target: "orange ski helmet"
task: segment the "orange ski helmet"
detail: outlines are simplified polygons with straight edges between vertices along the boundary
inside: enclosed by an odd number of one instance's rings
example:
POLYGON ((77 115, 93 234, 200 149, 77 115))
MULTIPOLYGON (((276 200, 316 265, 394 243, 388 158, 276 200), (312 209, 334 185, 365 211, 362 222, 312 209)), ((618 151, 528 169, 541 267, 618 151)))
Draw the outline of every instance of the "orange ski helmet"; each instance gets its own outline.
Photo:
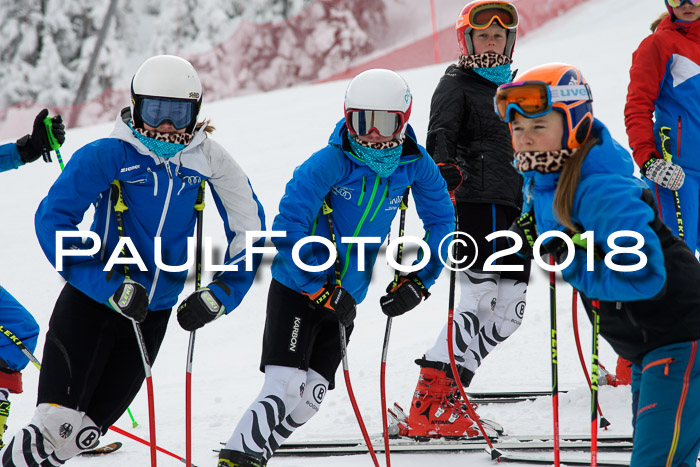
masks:
POLYGON ((473 43, 470 34, 473 29, 485 29, 495 22, 506 30, 506 44, 504 53, 507 57, 512 58, 512 54, 515 43, 519 18, 517 10, 514 5, 507 1, 503 0, 477 0, 469 3, 462 9, 456 23, 456 31, 461 55, 470 55, 474 53, 473 43))
POLYGON ((501 119, 510 123, 512 119, 512 113, 516 111, 529 118, 540 116, 555 110, 564 116, 564 132, 562 140, 562 148, 572 149, 580 147, 590 133, 593 122, 592 94, 588 85, 578 68, 564 63, 551 63, 532 68, 518 77, 518 81, 500 86, 494 98, 494 106, 501 119))

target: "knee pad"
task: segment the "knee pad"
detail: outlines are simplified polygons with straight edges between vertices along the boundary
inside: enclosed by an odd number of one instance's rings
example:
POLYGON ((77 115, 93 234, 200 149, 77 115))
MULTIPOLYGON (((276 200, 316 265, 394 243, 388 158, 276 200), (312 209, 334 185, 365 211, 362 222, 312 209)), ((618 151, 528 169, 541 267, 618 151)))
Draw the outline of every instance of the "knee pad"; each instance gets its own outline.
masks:
POLYGON ((265 366, 265 381, 259 395, 258 400, 269 399, 277 408, 277 424, 294 409, 302 401, 302 396, 305 390, 307 375, 305 371, 295 368, 271 365, 265 366))
POLYGON ((500 320, 502 323, 509 322, 517 328, 522 322, 524 314, 526 303, 527 282, 505 278, 501 278, 499 283, 497 303, 494 311, 497 317, 496 321, 500 320))
POLYGON ((318 412, 328 390, 329 381, 315 371, 310 368, 307 374, 307 379, 305 389, 300 403, 291 414, 293 421, 299 424, 304 424, 313 416, 318 412))
MULTIPOLYGON (((470 312, 476 315, 480 321, 486 320, 493 310, 496 305, 498 291, 499 277, 499 273, 490 273, 468 270, 459 274, 459 279, 460 299, 456 310, 461 313, 466 312, 470 312)), ((475 326, 480 326, 476 322, 475 326)))
POLYGON ((49 443, 47 452, 57 451, 74 442, 81 428, 84 416, 84 413, 76 410, 58 405, 45 403, 41 403, 37 407, 30 424, 36 426, 44 437, 44 444, 49 443))
POLYGON ((61 448, 56 450, 51 457, 57 459, 62 462, 65 462, 78 454, 84 450, 90 449, 96 446, 99 440, 101 434, 99 429, 91 418, 84 414, 81 423, 73 441, 65 444, 61 448))

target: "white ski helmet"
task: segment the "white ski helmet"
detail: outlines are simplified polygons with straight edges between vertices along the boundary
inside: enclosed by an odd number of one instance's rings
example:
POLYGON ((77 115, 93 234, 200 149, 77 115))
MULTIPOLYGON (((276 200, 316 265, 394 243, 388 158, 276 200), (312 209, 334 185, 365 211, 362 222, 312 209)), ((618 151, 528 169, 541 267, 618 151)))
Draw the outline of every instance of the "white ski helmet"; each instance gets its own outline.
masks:
POLYGON ((160 122, 168 120, 178 128, 186 127, 186 132, 191 133, 195 127, 202 100, 202 85, 195 69, 190 62, 180 57, 169 55, 158 55, 148 59, 142 64, 133 77, 131 85, 131 112, 135 127, 142 128, 146 116, 143 112, 146 101, 159 101, 161 114, 157 113, 158 108, 154 108, 153 118, 158 118, 160 122), (171 116, 166 115, 167 111, 174 112, 171 116), (172 108, 175 104, 180 108, 172 108))
POLYGON ((406 81, 396 72, 386 69, 370 69, 359 74, 351 80, 346 90, 344 104, 346 126, 352 134, 357 134, 356 128, 353 124, 352 111, 385 111, 397 116, 391 121, 395 123, 395 127, 390 131, 394 138, 404 137, 412 105, 412 94, 406 81))

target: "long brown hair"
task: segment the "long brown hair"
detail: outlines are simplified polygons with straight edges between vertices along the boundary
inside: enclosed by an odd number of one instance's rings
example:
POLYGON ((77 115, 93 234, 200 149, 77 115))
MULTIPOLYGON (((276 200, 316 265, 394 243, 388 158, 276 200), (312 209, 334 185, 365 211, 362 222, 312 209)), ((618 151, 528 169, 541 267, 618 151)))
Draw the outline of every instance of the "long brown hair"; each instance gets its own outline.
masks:
POLYGON ((574 197, 578 186, 581 166, 587 155, 593 147, 600 141, 595 137, 590 135, 578 149, 566 162, 563 167, 554 196, 553 203, 554 215, 558 222, 573 231, 578 233, 579 229, 572 223, 571 216, 574 197))
POLYGON ((197 123, 194 131, 198 131, 201 127, 206 125, 205 130, 206 134, 212 134, 215 129, 215 127, 210 123, 210 119, 206 119, 197 123))
POLYGON ((659 17, 652 22, 650 26, 650 31, 655 32, 657 28, 660 23, 665 17, 669 16, 669 12, 663 12, 659 17))

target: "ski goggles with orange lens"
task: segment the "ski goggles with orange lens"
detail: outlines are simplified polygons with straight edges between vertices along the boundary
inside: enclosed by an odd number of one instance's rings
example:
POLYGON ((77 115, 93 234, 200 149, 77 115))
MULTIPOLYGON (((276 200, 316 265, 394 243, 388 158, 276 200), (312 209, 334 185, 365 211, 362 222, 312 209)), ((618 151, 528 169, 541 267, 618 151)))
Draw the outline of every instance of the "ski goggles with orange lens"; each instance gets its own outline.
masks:
POLYGON ((697 6, 700 5, 700 0, 666 0, 667 4, 673 8, 681 7, 683 3, 688 2, 692 4, 693 6, 697 6))
POLYGON ((364 136, 374 130, 383 137, 393 137, 400 133, 405 123, 405 114, 397 111, 371 110, 362 110, 350 109, 345 112, 346 123, 349 131, 353 134, 360 136, 364 136))
POLYGON ((494 109, 501 119, 506 122, 512 122, 512 112, 516 111, 526 117, 533 118, 549 114, 554 102, 592 101, 592 96, 588 84, 580 85, 550 86, 546 82, 536 81, 525 81, 506 84, 499 87, 494 98, 494 109))
POLYGON ((486 29, 496 21, 505 29, 513 29, 518 26, 519 20, 517 11, 513 5, 503 2, 487 2, 476 5, 468 11, 468 12, 457 19, 457 29, 465 25, 472 27, 474 29, 486 29))

